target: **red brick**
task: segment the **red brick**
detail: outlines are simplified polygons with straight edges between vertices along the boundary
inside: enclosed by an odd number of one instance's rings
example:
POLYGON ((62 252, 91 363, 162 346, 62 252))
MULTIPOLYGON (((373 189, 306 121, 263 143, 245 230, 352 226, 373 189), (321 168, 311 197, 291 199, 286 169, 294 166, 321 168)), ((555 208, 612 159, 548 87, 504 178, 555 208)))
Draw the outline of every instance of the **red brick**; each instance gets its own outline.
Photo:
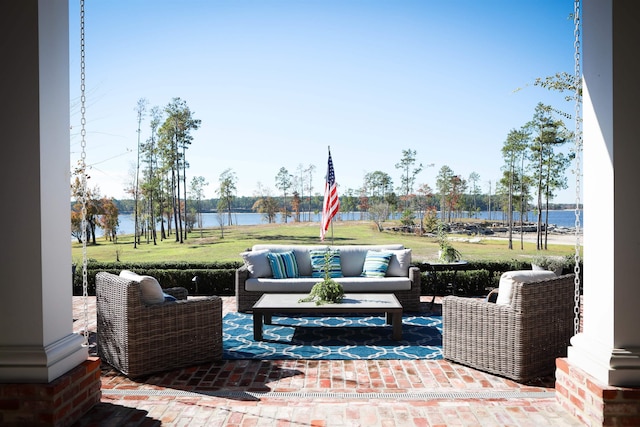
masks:
POLYGON ((600 398, 603 398, 603 388, 600 384, 595 382, 588 378, 587 378, 585 383, 587 388, 590 392, 600 398))
POLYGON ((569 374, 569 366, 568 362, 566 358, 557 358, 556 361, 556 368, 561 371, 567 374, 569 374))
POLYGON ((568 398, 569 393, 568 392, 568 391, 564 386, 563 384, 556 384, 556 388, 555 389, 556 393, 557 393, 566 398, 568 398))
POLYGON ((584 409, 584 401, 578 397, 572 394, 569 398, 571 402, 578 410, 583 411, 584 409))

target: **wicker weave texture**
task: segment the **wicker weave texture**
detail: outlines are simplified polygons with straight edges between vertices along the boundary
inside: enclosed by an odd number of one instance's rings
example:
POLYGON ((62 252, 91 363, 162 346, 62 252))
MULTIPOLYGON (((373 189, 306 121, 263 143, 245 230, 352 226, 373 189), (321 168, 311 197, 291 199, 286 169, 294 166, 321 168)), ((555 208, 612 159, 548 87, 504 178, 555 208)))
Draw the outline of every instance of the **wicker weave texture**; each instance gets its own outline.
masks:
POLYGON ((555 358, 566 356, 569 341, 574 332, 574 275, 565 275, 560 277, 529 283, 514 283, 511 305, 503 305, 466 298, 451 296, 445 297, 443 301, 443 352, 444 358, 481 370, 503 376, 521 382, 553 373, 555 368, 555 358))
MULTIPOLYGON (((404 311, 420 311, 421 275, 418 267, 409 267, 409 278, 411 282, 411 287, 409 290, 393 292, 396 297, 402 306, 404 311)), ((245 283, 249 276, 249 271, 245 265, 236 270, 235 291, 238 312, 248 312, 264 293, 253 291, 246 291, 245 287, 245 283)), ((367 290, 362 291, 367 293, 367 290)))
POLYGON ((105 272, 101 272, 96 275, 97 330, 98 355, 105 361, 129 377, 136 377, 222 358, 222 299, 216 296, 195 299, 187 299, 186 288, 169 288, 163 290, 179 299, 175 302, 152 305, 147 305, 142 302, 139 284, 105 272))

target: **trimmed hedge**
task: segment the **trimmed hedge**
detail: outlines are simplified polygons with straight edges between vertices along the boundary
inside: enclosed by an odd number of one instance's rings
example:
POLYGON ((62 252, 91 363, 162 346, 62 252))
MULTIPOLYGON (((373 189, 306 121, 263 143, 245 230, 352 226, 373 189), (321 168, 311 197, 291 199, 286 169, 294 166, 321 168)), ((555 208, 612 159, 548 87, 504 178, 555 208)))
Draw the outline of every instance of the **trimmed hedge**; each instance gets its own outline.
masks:
MULTIPOLYGON (((100 262, 88 262, 87 267, 87 282, 89 295, 95 295, 95 277, 98 272, 103 271, 118 274, 124 269, 133 271, 139 274, 154 276, 164 288, 180 286, 187 289, 189 295, 211 295, 230 296, 235 294, 235 270, 241 266, 242 262, 224 262, 200 263, 166 262, 161 264, 151 263, 125 263, 112 262, 108 263, 100 262)), ((83 294, 82 287, 82 267, 77 266, 73 278, 73 295, 78 296, 83 294)))
MULTIPOLYGON (((440 296, 455 294, 461 296, 481 296, 485 295, 493 289, 498 287, 500 277, 505 271, 522 270, 528 270, 532 268, 530 262, 516 260, 502 262, 480 261, 473 261, 468 263, 466 270, 458 271, 455 276, 455 289, 448 285, 453 283, 454 272, 450 271, 437 272, 438 287, 434 290, 436 275, 428 271, 428 263, 415 263, 421 270, 421 291, 422 295, 432 295, 436 294, 440 296)), ((575 263, 567 263, 563 269, 564 274, 573 273, 575 263)), ((581 276, 583 270, 581 264, 581 276)), ((582 285, 582 276, 580 282, 582 285)))
MULTIPOLYGON (((121 270, 126 269, 137 273, 156 277, 163 288, 180 286, 188 290, 189 295, 210 295, 231 296, 235 294, 235 270, 241 266, 243 262, 213 262, 205 263, 165 262, 161 264, 151 263, 140 263, 98 262, 92 261, 87 264, 88 295, 95 296, 95 275, 101 271, 119 274, 121 270)), ((451 286, 441 285, 453 283, 453 272, 438 272, 437 277, 440 284, 434 292, 434 275, 428 272, 427 263, 414 263, 421 269, 421 295, 449 295, 454 293, 461 296, 480 296, 485 295, 492 289, 498 287, 499 279, 502 273, 506 271, 531 269, 531 263, 515 260, 502 262, 493 262, 477 261, 469 262, 466 270, 458 271, 455 278, 456 290, 451 286)), ((82 269, 79 265, 75 270, 73 277, 73 295, 78 296, 82 295, 82 269)), ((567 264, 564 268, 565 273, 573 272, 574 264, 567 264)))

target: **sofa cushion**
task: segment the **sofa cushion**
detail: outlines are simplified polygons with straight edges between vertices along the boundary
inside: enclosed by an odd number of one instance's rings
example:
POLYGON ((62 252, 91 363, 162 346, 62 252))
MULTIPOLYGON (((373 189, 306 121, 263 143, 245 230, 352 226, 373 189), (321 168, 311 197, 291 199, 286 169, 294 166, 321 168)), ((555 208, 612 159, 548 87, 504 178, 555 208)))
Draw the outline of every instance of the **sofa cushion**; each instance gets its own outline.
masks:
POLYGON ((329 266, 329 276, 333 278, 339 277, 343 277, 341 267, 340 254, 340 250, 330 250, 332 251, 326 250, 313 250, 309 251, 312 269, 311 277, 316 278, 324 278, 325 270, 325 255, 328 251, 331 255, 331 258, 329 266))
POLYGON ((272 270, 266 254, 270 251, 266 250, 255 250, 243 252, 240 254, 249 272, 249 277, 272 277, 272 270))
POLYGON ((159 304, 165 302, 165 295, 158 281, 154 277, 145 275, 138 275, 137 273, 127 270, 122 270, 119 277, 139 283, 140 287, 142 301, 147 304, 159 304))
POLYGON ((366 255, 361 276, 368 277, 384 277, 386 274, 392 254, 390 252, 376 251, 369 250, 366 255))
MULTIPOLYGON (((411 289, 411 282, 408 277, 383 277, 379 278, 359 277, 343 277, 336 281, 343 286, 345 292, 369 292, 371 293, 405 291, 411 289)), ((253 278, 247 279, 245 283, 245 290, 251 292, 298 293, 302 294, 310 292, 311 288, 318 282, 318 278, 304 277, 293 279, 253 278)))
POLYGON ((268 252, 267 255, 271 268, 274 279, 295 278, 299 278, 299 273, 296 258, 292 250, 285 252, 268 252))
POLYGON ((515 271, 509 271, 502 274, 499 283, 499 290, 496 304, 509 305, 511 304, 514 283, 529 283, 557 277, 554 272, 550 271, 520 270, 515 271))
POLYGON ((306 276, 310 277, 312 273, 311 262, 309 252, 311 250, 324 250, 328 249, 328 245, 293 245, 271 244, 257 244, 252 247, 252 250, 267 250, 271 252, 280 252, 293 251, 295 256, 300 276, 306 276))
POLYGON ((341 265, 343 276, 348 277, 360 276, 363 270, 364 263, 366 256, 368 250, 397 250, 404 249, 403 244, 392 244, 390 245, 338 245, 329 247, 332 249, 339 249, 341 256, 341 265))
POLYGON ((387 276, 391 276, 408 277, 409 269, 411 265, 412 259, 412 249, 402 249, 400 250, 387 250, 392 254, 387 271, 387 276))

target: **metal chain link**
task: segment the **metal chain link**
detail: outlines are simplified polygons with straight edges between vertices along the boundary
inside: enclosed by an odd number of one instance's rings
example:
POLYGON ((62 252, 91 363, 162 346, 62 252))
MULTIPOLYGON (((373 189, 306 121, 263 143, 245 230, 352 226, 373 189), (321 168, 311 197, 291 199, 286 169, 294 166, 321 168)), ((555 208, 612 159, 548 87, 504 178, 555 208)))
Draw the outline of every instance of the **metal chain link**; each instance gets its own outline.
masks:
POLYGON ((82 250, 83 261, 82 270, 82 285, 83 301, 84 323, 84 346, 88 348, 89 342, 89 320, 88 297, 87 262, 87 182, 86 159, 86 116, 85 71, 85 17, 84 0, 80 0, 80 90, 81 94, 80 98, 81 126, 81 157, 80 161, 81 179, 81 193, 80 197, 82 206, 81 237, 83 245, 82 250))
POLYGON ((574 31, 575 89, 575 166, 576 188, 575 225, 575 252, 574 259, 575 263, 574 270, 575 275, 574 282, 575 287, 574 298, 574 333, 578 334, 580 331, 581 305, 580 300, 580 269, 580 250, 581 246, 580 231, 580 214, 581 210, 580 206, 581 174, 582 136, 582 86, 581 63, 580 65, 581 55, 580 31, 581 23, 580 17, 581 9, 581 0, 574 0, 574 31))

